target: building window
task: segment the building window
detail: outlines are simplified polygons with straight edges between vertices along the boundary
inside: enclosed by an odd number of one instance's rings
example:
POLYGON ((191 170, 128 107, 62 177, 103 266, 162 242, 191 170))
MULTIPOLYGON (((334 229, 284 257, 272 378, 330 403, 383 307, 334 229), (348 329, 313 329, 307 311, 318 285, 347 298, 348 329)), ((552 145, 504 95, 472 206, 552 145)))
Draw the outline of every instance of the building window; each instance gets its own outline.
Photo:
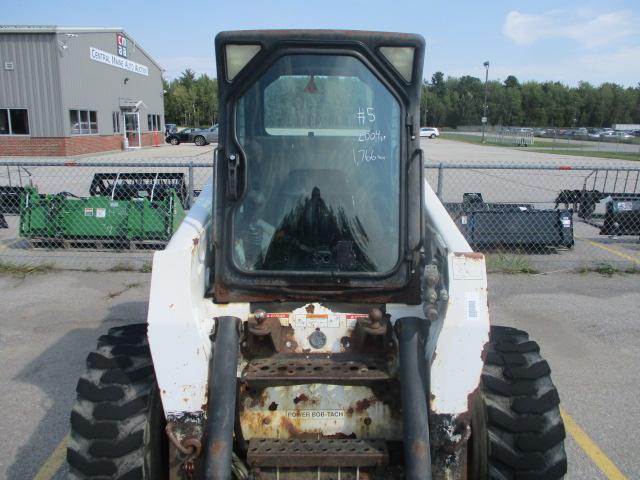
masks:
POLYGON ((151 131, 159 131, 161 130, 161 126, 160 115, 150 114, 148 116, 148 130, 151 131))
POLYGON ((120 112, 114 112, 112 113, 113 131, 115 133, 121 133, 120 120, 120 112))
POLYGON ((98 134, 97 111, 78 110, 70 110, 70 121, 71 135, 79 135, 98 134))
POLYGON ((29 126, 27 109, 0 109, 0 135, 29 135, 29 126))

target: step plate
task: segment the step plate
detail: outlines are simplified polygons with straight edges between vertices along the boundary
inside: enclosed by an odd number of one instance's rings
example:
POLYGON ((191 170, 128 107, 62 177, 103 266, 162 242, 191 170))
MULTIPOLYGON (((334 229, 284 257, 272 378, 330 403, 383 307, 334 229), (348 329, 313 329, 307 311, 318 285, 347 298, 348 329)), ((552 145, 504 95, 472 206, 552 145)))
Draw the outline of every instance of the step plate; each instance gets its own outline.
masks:
POLYGON ((247 461, 250 467, 369 467, 382 466, 388 464, 388 454, 385 440, 335 439, 288 439, 284 440, 272 439, 252 439, 249 443, 247 461))
POLYGON ((374 357, 360 356, 355 356, 347 358, 322 357, 317 359, 305 357, 284 356, 262 359, 256 359, 249 362, 242 375, 242 379, 246 381, 256 381, 285 382, 289 381, 302 382, 340 382, 384 381, 389 380, 391 376, 388 371, 388 367, 384 361, 374 357))

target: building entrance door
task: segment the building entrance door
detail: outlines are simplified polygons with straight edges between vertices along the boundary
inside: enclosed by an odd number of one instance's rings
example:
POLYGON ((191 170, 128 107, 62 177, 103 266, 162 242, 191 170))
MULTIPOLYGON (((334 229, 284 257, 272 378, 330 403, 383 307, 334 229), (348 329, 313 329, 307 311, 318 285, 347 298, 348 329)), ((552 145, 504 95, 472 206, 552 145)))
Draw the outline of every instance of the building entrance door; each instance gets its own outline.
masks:
POLYGON ((141 148, 141 139, 139 117, 139 112, 123 112, 125 125, 124 132, 125 139, 127 140, 129 148, 141 148))

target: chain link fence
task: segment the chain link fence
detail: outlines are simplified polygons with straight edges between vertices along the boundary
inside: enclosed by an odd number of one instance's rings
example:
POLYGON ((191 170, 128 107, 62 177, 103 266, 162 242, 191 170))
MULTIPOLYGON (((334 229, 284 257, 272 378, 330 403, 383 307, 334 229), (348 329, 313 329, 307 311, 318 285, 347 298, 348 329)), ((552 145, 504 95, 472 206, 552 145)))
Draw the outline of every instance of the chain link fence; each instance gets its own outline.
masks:
POLYGON ((490 269, 498 271, 546 272, 565 269, 576 270, 594 270, 606 273, 616 271, 634 272, 640 268, 640 168, 629 167, 591 166, 456 164, 427 165, 427 178, 458 227, 474 249, 488 254, 490 269))
POLYGON ((31 265, 84 270, 150 270, 153 251, 164 248, 212 172, 212 163, 177 162, 170 159, 155 161, 101 162, 91 161, 73 162, 0 162, 0 262, 9 270, 17 266, 31 265))
MULTIPOLYGON (((149 270, 153 251, 164 248, 212 172, 212 162, 177 162, 171 158, 151 161, 0 162, 0 265, 37 265, 80 270, 149 270)), ((442 163, 426 166, 427 178, 460 230, 475 249, 487 253, 490 270, 508 272, 546 272, 560 270, 636 271, 640 266, 640 168, 630 167, 570 166, 463 164, 442 163)))

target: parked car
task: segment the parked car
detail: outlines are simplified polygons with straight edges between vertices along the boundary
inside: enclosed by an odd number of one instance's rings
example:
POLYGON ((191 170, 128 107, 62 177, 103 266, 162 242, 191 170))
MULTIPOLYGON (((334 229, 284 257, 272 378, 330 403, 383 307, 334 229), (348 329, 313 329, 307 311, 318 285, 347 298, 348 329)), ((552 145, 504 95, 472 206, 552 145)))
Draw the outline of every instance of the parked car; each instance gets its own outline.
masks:
POLYGON ((218 143, 218 125, 216 124, 209 128, 203 129, 198 131, 193 134, 193 142, 198 146, 203 146, 209 143, 218 143))
POLYGON ((186 128, 178 132, 171 133, 166 137, 165 141, 173 145, 178 145, 181 143, 189 143, 194 142, 194 137, 196 133, 200 132, 200 129, 196 128, 186 128))
POLYGON ((623 140, 629 140, 634 138, 634 137, 630 132, 626 131, 615 131, 614 133, 614 137, 623 140))
POLYGON ((600 134, 603 133, 603 130, 598 128, 589 128, 588 131, 587 135, 589 138, 596 139, 600 138, 600 134))
POLYGON ((420 130, 420 137, 427 137, 433 139, 440 136, 439 131, 437 128, 433 127, 422 127, 420 130))

